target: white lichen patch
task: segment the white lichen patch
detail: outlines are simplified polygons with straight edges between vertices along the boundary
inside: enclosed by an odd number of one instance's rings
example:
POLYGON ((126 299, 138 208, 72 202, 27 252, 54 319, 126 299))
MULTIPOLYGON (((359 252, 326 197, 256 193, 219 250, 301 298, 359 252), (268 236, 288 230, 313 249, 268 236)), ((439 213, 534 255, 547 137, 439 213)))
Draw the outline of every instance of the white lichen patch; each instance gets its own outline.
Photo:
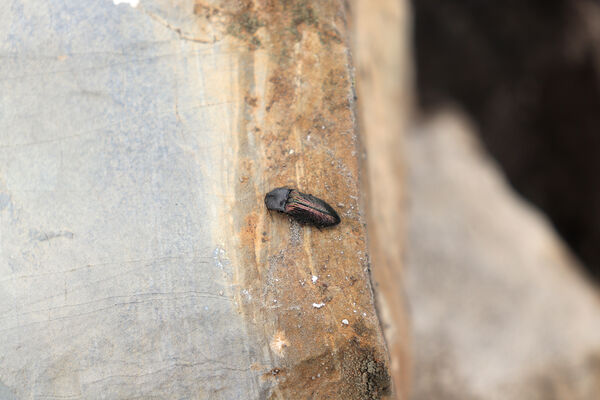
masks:
POLYGON ((134 8, 138 6, 140 0, 113 0, 114 5, 118 5, 122 3, 127 4, 134 8))
POLYGON ((282 331, 277 331, 270 343, 270 346, 273 352, 279 356, 283 356, 284 349, 289 346, 289 343, 285 336, 284 332, 282 331))
POLYGON ((315 308, 319 309, 323 307, 324 305, 325 307, 325 303, 314 303, 311 305, 315 308))

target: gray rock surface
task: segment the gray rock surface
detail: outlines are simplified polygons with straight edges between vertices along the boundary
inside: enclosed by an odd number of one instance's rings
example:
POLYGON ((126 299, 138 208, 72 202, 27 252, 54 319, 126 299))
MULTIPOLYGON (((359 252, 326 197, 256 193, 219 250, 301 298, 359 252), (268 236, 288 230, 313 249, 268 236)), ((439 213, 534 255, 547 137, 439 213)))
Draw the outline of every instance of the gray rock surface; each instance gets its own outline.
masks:
POLYGON ((225 91, 217 91, 203 77, 228 68, 231 56, 212 45, 180 40, 177 34, 140 10, 106 0, 95 2, 48 2, 15 0, 3 5, 0 17, 0 269, 0 381, 19 398, 49 399, 134 398, 208 398, 212 399, 259 398, 259 371, 249 368, 260 356, 236 309, 231 289, 232 267, 216 233, 221 200, 221 160, 229 151, 223 135, 216 132, 234 111, 225 91))
POLYGON ((516 196, 475 138, 472 127, 457 112, 445 112, 430 118, 407 137, 408 177, 408 219, 406 279, 414 336, 414 399, 597 399, 600 388, 600 304, 597 292, 581 274, 580 266, 554 232, 546 218, 516 196))

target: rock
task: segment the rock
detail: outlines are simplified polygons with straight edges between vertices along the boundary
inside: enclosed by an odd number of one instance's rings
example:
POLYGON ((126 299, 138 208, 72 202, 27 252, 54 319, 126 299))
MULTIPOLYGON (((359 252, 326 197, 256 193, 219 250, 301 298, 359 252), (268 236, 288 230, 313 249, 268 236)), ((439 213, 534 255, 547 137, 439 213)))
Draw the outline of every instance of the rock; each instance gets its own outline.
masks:
POLYGON ((494 159, 498 161, 512 186, 525 198, 545 213, 591 274, 600 280, 600 191, 598 187, 598 172, 600 168, 600 112, 600 28, 600 2, 593 0, 558 0, 551 2, 525 1, 495 2, 486 7, 475 1, 447 2, 442 3, 436 0, 414 0, 414 52, 419 92, 419 102, 425 110, 433 110, 448 103, 460 105, 476 123, 479 136, 494 159))
POLYGON ((457 112, 444 112, 428 119, 407 138, 408 177, 408 216, 406 281, 414 333, 414 399, 596 399, 600 388, 600 306, 598 292, 581 273, 581 267, 557 236, 545 217, 514 194, 495 164, 486 154, 473 134, 474 129, 457 112))
POLYGON ((0 17, 1 90, 0 111, 0 390, 20 398, 70 398, 331 399, 342 394, 346 400, 384 397, 389 391, 389 364, 372 296, 359 179, 359 144, 356 127, 352 67, 349 56, 346 8, 342 3, 311 1, 274 2, 265 7, 248 2, 143 0, 135 8, 110 1, 48 4, 38 0, 11 0, 0 17), (321 230, 291 222, 286 216, 266 211, 263 201, 265 192, 288 184, 334 204, 345 203, 340 226, 321 230))
POLYGON ((403 199, 405 187, 404 135, 410 122, 413 101, 410 35, 410 7, 406 1, 386 0, 377 1, 365 0, 352 1, 354 59, 356 60, 358 105, 361 138, 365 148, 364 189, 368 194, 365 206, 368 222, 369 250, 372 274, 376 287, 377 306, 391 358, 391 371, 397 398, 407 399, 410 378, 409 338, 403 279, 403 261, 405 208, 403 199))

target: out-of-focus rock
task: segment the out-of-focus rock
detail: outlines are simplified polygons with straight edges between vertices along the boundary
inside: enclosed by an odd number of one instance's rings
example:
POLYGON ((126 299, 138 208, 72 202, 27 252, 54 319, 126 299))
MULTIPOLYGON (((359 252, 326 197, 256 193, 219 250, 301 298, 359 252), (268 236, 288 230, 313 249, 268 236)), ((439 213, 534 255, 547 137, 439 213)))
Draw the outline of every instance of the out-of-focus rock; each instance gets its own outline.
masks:
POLYGON ((600 391, 600 304, 597 292, 582 275, 578 264, 555 233, 545 217, 515 195, 473 135, 473 129, 458 113, 450 112, 435 116, 418 127, 407 139, 408 179, 408 215, 406 284, 409 296, 411 321, 414 332, 414 367, 413 399, 509 400, 566 399, 596 400, 600 391))
POLYGON ((448 103, 460 105, 477 124, 479 136, 494 159, 498 161, 512 186, 533 204, 545 212, 557 230, 593 275, 600 279, 600 188, 597 181, 600 168, 600 30, 600 3, 596 0, 508 1, 498 2, 414 0, 415 30, 414 45, 420 103, 428 112, 448 103))
POLYGON ((379 399, 389 392, 389 364, 370 285, 366 232, 359 176, 359 151, 347 17, 345 3, 297 0, 282 2, 243 1, 143 0, 134 8, 108 0, 92 2, 47 2, 39 0, 11 0, 0 12, 0 350, 0 393, 22 399, 172 398, 225 399, 379 399), (286 184, 324 198, 338 209, 343 222, 335 228, 322 230, 293 223, 284 215, 267 212, 263 202, 265 192, 286 184))
POLYGON ((403 140, 412 110, 413 91, 412 84, 412 63, 410 47, 410 15, 408 2, 395 0, 352 0, 354 58, 357 69, 357 83, 359 119, 361 134, 367 155, 365 162, 365 190, 368 194, 367 208, 370 255, 379 313, 390 353, 392 374, 398 398, 406 399, 410 375, 409 349, 410 345, 406 315, 403 275, 404 212, 404 149, 403 140))

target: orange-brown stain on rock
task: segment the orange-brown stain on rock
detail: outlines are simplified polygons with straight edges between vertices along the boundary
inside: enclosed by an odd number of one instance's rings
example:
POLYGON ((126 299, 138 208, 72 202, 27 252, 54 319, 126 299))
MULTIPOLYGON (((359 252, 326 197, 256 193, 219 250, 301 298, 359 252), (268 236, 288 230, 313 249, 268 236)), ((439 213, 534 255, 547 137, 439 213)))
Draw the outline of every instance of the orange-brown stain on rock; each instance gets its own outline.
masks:
MULTIPOLYGON (((230 238, 237 283, 249 296, 240 303, 240 311, 264 342, 264 348, 270 352, 271 365, 265 365, 264 375, 275 382, 271 392, 272 399, 330 399, 344 397, 348 399, 378 399, 390 391, 385 347, 374 307, 369 275, 365 225, 361 204, 359 160, 359 146, 355 123, 353 78, 346 40, 347 31, 343 2, 257 0, 238 2, 212 2, 210 6, 229 19, 225 28, 233 51, 239 55, 238 82, 238 135, 235 144, 235 160, 231 161, 236 178, 233 199, 230 204, 233 226, 230 238), (322 230, 297 224, 285 215, 268 211, 264 205, 264 193, 278 186, 291 186, 324 199, 338 210, 342 220, 339 226, 322 230), (277 369, 285 374, 270 374, 277 369)), ((196 8, 204 16, 208 11, 197 3, 196 8)))

